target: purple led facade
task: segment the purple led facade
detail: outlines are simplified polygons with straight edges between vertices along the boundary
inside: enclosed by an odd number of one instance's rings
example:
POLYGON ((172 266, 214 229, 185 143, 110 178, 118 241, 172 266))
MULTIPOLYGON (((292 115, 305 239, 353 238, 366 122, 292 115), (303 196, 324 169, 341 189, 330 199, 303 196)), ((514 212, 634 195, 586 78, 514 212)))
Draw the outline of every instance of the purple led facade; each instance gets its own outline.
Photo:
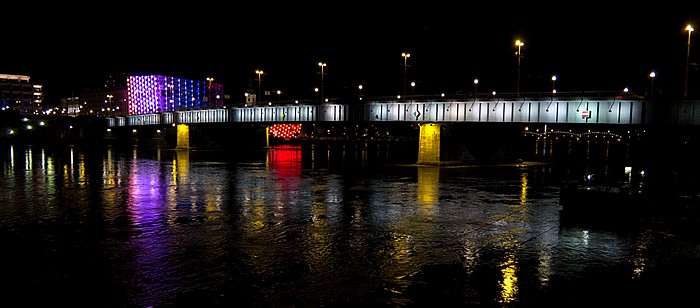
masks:
POLYGON ((207 81, 200 81, 157 75, 146 75, 144 76, 129 76, 127 80, 128 110, 128 115, 145 114, 183 110, 194 110, 215 108, 219 108, 223 107, 223 85, 207 81))

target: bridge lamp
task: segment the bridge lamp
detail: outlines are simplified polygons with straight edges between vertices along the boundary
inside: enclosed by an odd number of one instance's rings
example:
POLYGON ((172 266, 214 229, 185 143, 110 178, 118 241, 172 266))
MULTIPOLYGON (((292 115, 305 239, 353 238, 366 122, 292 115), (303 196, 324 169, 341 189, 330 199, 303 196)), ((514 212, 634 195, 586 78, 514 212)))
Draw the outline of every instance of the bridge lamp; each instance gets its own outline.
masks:
POLYGON ((105 97, 107 97, 108 103, 108 108, 111 112, 112 107, 111 109, 111 104, 113 96, 114 95, 109 94, 105 97))
POLYGON ((557 79, 557 77, 558 76, 554 75, 551 77, 552 83, 552 93, 555 94, 556 92, 555 84, 557 79))
POLYGON ((651 80, 650 92, 649 93, 650 97, 654 96, 653 95, 654 88, 653 87, 654 78, 656 77, 656 74, 653 70, 649 75, 649 76, 651 80))
POLYGON ((476 77, 473 81, 474 87, 474 96, 476 99, 477 88, 477 84, 478 86, 479 81, 476 77))
POLYGON ((207 77, 206 79, 208 82, 207 96, 208 100, 207 102, 208 104, 212 104, 211 93, 212 95, 211 91, 212 87, 212 83, 214 79, 210 77, 207 77))
MULTIPOLYGON (((495 112, 496 111, 496 107, 498 103, 501 100, 499 99, 492 110, 493 111, 495 112)), ((497 92, 495 90, 493 91, 492 92, 493 97, 496 97, 497 92)))
POLYGON ((516 57, 517 55, 517 86, 516 91, 519 98, 520 86, 520 77, 521 57, 522 59, 521 50, 522 46, 524 46, 524 42, 518 39, 517 41, 516 39, 515 45, 517 48, 516 57))
POLYGON ((318 94, 319 88, 317 87, 313 89, 315 90, 314 91, 316 96, 315 103, 318 103, 318 94))
POLYGON ((403 89, 403 95, 404 97, 406 96, 406 92, 407 74, 407 69, 408 65, 407 64, 407 60, 411 55, 408 53, 402 53, 401 56, 402 56, 404 60, 404 65, 403 63, 404 68, 404 72, 403 89))
POLYGON ((255 72, 258 76, 258 98, 256 99, 260 100, 262 99, 261 92, 261 76, 264 72, 261 70, 256 70, 255 72))
POLYGON ((683 98, 687 98, 688 77, 689 58, 690 54, 690 42, 691 34, 694 29, 691 25, 687 25, 685 29, 687 32, 688 30, 687 50, 686 61, 685 70, 684 89, 683 98))
POLYGON ((327 64, 323 62, 319 62, 317 66, 321 67, 321 99, 323 102, 324 98, 324 69, 327 65, 327 64))

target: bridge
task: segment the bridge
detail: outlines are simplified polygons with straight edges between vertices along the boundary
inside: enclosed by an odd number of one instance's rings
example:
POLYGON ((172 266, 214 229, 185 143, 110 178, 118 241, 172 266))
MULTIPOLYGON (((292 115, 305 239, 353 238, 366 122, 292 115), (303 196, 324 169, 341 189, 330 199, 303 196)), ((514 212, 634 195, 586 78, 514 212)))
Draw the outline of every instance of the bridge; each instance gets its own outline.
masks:
POLYGON ((535 95, 509 95, 436 97, 414 96, 403 99, 395 97, 380 97, 348 103, 330 101, 323 104, 314 104, 295 102, 277 102, 259 106, 247 106, 219 109, 181 110, 150 114, 141 114, 107 118, 107 127, 135 127, 147 125, 170 125, 178 127, 177 138, 178 148, 189 148, 189 125, 211 123, 260 123, 266 125, 287 123, 354 122, 379 122, 414 123, 420 125, 419 148, 419 163, 440 163, 440 125, 452 123, 523 123, 633 126, 660 123, 669 123, 677 125, 700 125, 700 101, 661 102, 650 98, 622 92, 605 92, 583 93, 551 93, 535 95))
POLYGON ((376 98, 365 102, 343 103, 305 104, 297 102, 278 103, 259 106, 248 106, 219 109, 185 110, 150 114, 142 114, 108 118, 108 127, 124 126, 153 125, 178 123, 185 124, 221 122, 256 123, 292 123, 333 121, 338 122, 350 121, 373 122, 414 122, 427 123, 481 122, 538 123, 611 124, 645 124, 651 121, 653 105, 652 101, 634 94, 597 92, 593 93, 542 95, 517 98, 492 96, 467 98, 451 97, 410 97, 406 99, 388 98, 376 98))

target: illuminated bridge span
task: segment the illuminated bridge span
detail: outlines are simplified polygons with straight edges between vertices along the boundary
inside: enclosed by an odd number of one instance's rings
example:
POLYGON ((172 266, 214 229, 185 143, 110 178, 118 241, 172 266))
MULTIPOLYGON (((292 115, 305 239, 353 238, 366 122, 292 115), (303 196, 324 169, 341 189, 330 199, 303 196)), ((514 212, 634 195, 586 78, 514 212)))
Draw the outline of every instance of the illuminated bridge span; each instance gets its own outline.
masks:
POLYGON ((481 98, 454 100, 442 98, 434 99, 376 100, 365 103, 351 104, 338 104, 332 103, 316 105, 292 104, 245 107, 236 107, 229 109, 212 109, 179 111, 108 118, 108 126, 112 127, 121 126, 210 123, 217 122, 266 123, 335 122, 353 121, 368 122, 411 122, 428 123, 480 122, 525 123, 620 124, 645 124, 651 121, 652 102, 647 99, 632 95, 614 95, 590 97, 580 96, 558 96, 512 99, 481 98))
MULTIPOLYGON (((700 101, 660 102, 629 94, 598 95, 557 95, 515 98, 479 97, 452 99, 442 97, 435 99, 413 97, 405 99, 374 99, 364 103, 355 102, 350 104, 330 103, 318 105, 294 103, 220 109, 188 110, 108 118, 107 127, 119 127, 153 125, 171 125, 177 127, 177 148, 189 148, 189 126, 194 124, 217 123, 260 123, 268 128, 277 124, 336 122, 370 123, 385 122, 418 124, 420 128, 418 140, 418 164, 440 164, 441 140, 441 125, 455 123, 524 123, 559 124, 635 126, 664 122, 663 124, 700 125, 700 101)), ((550 131, 543 134, 554 135, 561 132, 550 131)))

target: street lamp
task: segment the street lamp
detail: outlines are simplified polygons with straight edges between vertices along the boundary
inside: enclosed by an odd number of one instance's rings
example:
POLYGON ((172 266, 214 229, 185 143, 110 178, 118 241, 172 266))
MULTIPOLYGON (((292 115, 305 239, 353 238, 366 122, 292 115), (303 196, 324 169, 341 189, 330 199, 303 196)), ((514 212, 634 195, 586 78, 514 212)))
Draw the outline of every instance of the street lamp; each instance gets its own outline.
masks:
POLYGON ((413 103, 414 97, 414 89, 416 84, 415 81, 412 81, 410 85, 411 85, 411 103, 413 103))
POLYGON ((691 25, 687 25, 685 29, 687 32, 688 30, 687 50, 686 61, 685 70, 684 89, 684 93, 682 97, 687 98, 688 77, 689 58, 690 54, 690 42, 691 34, 694 29, 691 25))
POLYGON ((358 87, 359 93, 359 100, 362 100, 362 93, 363 85, 360 84, 358 87))
POLYGON ((277 90, 278 97, 278 101, 282 100, 281 99, 281 90, 277 90))
POLYGON ((404 59, 404 65, 403 63, 404 69, 403 90, 403 95, 405 98, 406 94, 407 74, 407 69, 408 65, 407 64, 407 60, 410 56, 410 54, 408 53, 402 53, 401 55, 404 59))
POLYGON ((474 87, 474 99, 476 99, 477 90, 477 86, 479 82, 479 81, 476 77, 473 81, 474 87))
POLYGON ((113 95, 109 94, 107 95, 106 95, 108 102, 108 111, 112 112, 111 111, 112 107, 111 106, 111 101, 113 97, 113 95))
POLYGON ((321 100, 323 103, 324 97, 324 69, 327 65, 326 63, 320 62, 317 65, 321 67, 321 100))
POLYGON ((255 72, 258 76, 258 96, 257 100, 261 100, 262 99, 261 92, 261 76, 264 72, 261 70, 256 70, 255 72))
POLYGON ((649 75, 649 76, 651 80, 651 85, 649 94, 651 98, 653 96, 653 92, 654 90, 653 85, 654 79, 656 76, 655 72, 653 70, 649 75))
POLYGON ((557 77, 558 76, 554 75, 551 77, 552 83, 552 94, 555 94, 556 92, 555 84, 557 79, 557 77))
POLYGON ((524 41, 523 43, 520 39, 516 40, 515 45, 517 46, 518 50, 516 53, 517 59, 517 86, 516 91, 519 98, 520 86, 520 77, 521 57, 522 59, 521 51, 521 47, 524 46, 524 41))
POLYGON ((318 94, 319 88, 317 87, 314 88, 315 94, 315 102, 317 105, 318 101, 318 94))
POLYGON ((208 83, 207 96, 207 104, 211 104, 212 98, 211 100, 212 96, 211 94, 212 88, 212 83, 214 79, 210 77, 207 77, 206 80, 207 80, 209 84, 208 83))

